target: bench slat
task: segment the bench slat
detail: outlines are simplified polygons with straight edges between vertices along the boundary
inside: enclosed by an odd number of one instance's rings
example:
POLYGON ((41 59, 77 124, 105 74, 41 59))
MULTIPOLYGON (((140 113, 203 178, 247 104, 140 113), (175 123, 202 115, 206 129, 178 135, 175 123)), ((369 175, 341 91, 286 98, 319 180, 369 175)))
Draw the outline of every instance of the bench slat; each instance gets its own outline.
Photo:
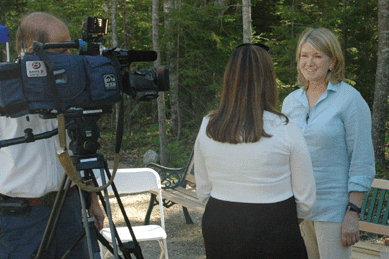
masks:
POLYGON ((380 198, 377 208, 376 217, 374 221, 374 223, 379 224, 380 224, 379 220, 380 220, 382 212, 383 205, 386 193, 386 190, 381 190, 380 194, 380 198))
POLYGON ((191 174, 187 174, 185 178, 188 182, 195 183, 196 183, 195 178, 195 176, 191 174))
POLYGON ((373 188, 377 188, 382 189, 389 190, 389 182, 388 180, 378 179, 374 179, 374 180, 371 186, 373 188))
POLYGON ((369 195, 364 195, 364 200, 362 205, 361 210, 360 220, 364 220, 364 216, 366 211, 366 209, 368 202, 369 195))
POLYGON ((352 258, 355 259, 376 259, 380 258, 380 245, 378 245, 371 243, 367 241, 359 241, 359 242, 355 244, 352 248, 353 254, 352 258))
MULTIPOLYGON (((195 191, 187 189, 182 187, 179 187, 174 189, 178 192, 179 192, 183 193, 188 196, 192 197, 194 200, 198 201, 197 195, 195 191)), ((167 191, 166 189, 165 191, 167 191)))
POLYGON ((384 223, 388 222, 389 212, 389 202, 387 201, 385 202, 387 202, 386 206, 386 210, 384 214, 383 221, 384 222, 386 222, 384 223))
MULTIPOLYGON (((201 203, 200 202, 197 198, 197 196, 194 192, 181 187, 179 187, 174 190, 170 189, 162 190, 162 194, 163 198, 182 205, 183 206, 188 208, 193 209, 196 211, 203 213, 205 209, 205 205, 201 203)), ((157 191, 148 191, 151 193, 158 195, 157 191)))
POLYGON ((166 193, 168 193, 168 195, 180 196, 184 197, 184 198, 192 201, 193 202, 201 204, 199 200, 197 199, 197 195, 195 195, 189 191, 188 190, 184 190, 179 188, 174 188, 176 189, 168 189, 163 191, 166 193))
POLYGON ((374 233, 382 235, 389 235, 389 226, 381 225, 368 222, 360 221, 360 230, 363 231, 374 233))
POLYGON ((373 191, 372 197, 370 203, 371 201, 370 205, 367 218, 366 220, 367 222, 371 222, 372 220, 373 213, 374 211, 374 207, 375 205, 378 192, 378 189, 374 188, 373 191))
POLYGON ((182 193, 178 193, 178 195, 174 192, 170 192, 170 190, 168 191, 164 191, 163 194, 163 198, 167 199, 176 203, 178 203, 184 206, 185 207, 190 208, 201 213, 204 213, 205 207, 202 203, 198 202, 197 202, 192 198, 189 196, 184 197, 183 198, 182 193))

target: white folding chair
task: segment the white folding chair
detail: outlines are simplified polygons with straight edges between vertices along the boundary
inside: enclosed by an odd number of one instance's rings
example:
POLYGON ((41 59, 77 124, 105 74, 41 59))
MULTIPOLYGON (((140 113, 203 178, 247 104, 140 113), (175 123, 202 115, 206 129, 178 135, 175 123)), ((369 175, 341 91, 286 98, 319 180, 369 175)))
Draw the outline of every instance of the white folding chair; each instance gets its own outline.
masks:
MULTIPOLYGON (((136 239, 139 242, 150 241, 155 240, 159 242, 161 249, 160 259, 162 259, 164 255, 166 259, 168 259, 167 240, 166 242, 167 235, 165 231, 165 223, 162 202, 161 183, 159 175, 153 169, 147 168, 127 168, 125 169, 118 169, 117 173, 114 180, 114 183, 119 193, 138 193, 151 190, 158 190, 158 195, 160 207, 160 225, 152 225, 132 226, 136 239)), ((117 230, 119 236, 122 242, 127 242, 132 241, 132 237, 127 227, 118 227, 117 230)), ((99 232, 112 244, 111 232, 110 228, 104 228, 99 232)), ((105 258, 103 252, 103 247, 100 243, 101 258, 105 258)), ((107 191, 113 192, 110 186, 107 191)))

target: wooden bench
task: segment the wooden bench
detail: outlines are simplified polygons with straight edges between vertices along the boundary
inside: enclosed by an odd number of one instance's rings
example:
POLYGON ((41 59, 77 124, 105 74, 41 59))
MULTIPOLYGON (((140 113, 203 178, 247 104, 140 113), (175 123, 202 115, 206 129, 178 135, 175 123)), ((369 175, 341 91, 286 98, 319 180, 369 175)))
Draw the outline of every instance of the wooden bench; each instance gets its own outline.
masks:
MULTIPOLYGON (((185 219, 187 224, 193 224, 193 222, 188 211, 188 208, 192 209, 198 212, 203 213, 205 209, 205 205, 198 200, 195 188, 196 184, 194 173, 194 169, 193 150, 187 164, 181 168, 172 168, 166 167, 153 163, 148 164, 147 167, 151 168, 158 172, 161 178, 162 187, 163 207, 169 208, 175 204, 179 204, 182 206, 185 219)), ((151 213, 154 206, 158 204, 156 198, 157 192, 151 192, 151 195, 148 209, 146 214, 144 223, 145 225, 149 224, 151 213)))
MULTIPOLYGON (((185 218, 187 224, 194 224, 188 212, 188 208, 203 213, 205 209, 205 205, 198 200, 195 189, 195 185, 193 151, 186 166, 181 168, 172 168, 164 167, 160 165, 152 163, 146 166, 155 170, 160 174, 163 187, 162 193, 164 206, 168 208, 176 204, 181 204, 185 218)), ((363 231, 385 236, 389 236, 389 227, 388 223, 389 213, 389 180, 375 179, 372 184, 369 195, 365 195, 360 218, 360 231, 363 231)), ((375 244, 368 240, 364 241, 360 241, 352 247, 353 254, 352 259, 375 259, 380 258, 380 249, 381 245, 375 244)), ((157 205, 156 193, 152 191, 150 199, 149 206, 145 219, 144 224, 149 224, 151 213, 154 206, 157 205)))
MULTIPOLYGON (((373 182, 369 195, 365 195, 360 218, 360 231, 363 231, 380 235, 389 236, 389 228, 388 224, 389 210, 389 204, 388 200, 389 196, 389 180, 375 179, 373 182)), ((352 259, 367 259, 380 258, 380 249, 381 245, 375 244, 368 240, 364 241, 361 241, 355 244, 352 249, 353 253, 352 259)))

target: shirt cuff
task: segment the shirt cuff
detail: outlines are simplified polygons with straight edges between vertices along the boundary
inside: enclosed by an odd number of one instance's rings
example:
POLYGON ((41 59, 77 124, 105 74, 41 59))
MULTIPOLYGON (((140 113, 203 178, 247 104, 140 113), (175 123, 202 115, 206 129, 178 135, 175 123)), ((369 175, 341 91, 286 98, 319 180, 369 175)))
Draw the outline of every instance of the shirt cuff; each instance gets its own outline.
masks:
POLYGON ((367 192, 370 190, 372 182, 373 182, 374 178, 374 175, 373 177, 367 176, 353 176, 355 177, 350 177, 348 185, 348 192, 356 191, 357 192, 367 192))

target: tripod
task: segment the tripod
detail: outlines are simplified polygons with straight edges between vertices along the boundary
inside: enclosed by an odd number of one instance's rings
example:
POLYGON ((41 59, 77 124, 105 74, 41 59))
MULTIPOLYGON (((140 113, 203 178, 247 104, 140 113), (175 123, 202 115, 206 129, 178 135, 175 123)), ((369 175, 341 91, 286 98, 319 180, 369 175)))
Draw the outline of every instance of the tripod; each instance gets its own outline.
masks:
MULTIPOLYGON (((111 233, 111 239, 115 241, 115 236, 118 244, 114 241, 112 247, 109 243, 98 231, 97 234, 97 238, 111 253, 115 255, 115 258, 119 258, 118 255, 118 247, 123 254, 124 258, 131 258, 131 254, 133 254, 139 259, 144 259, 138 242, 137 241, 126 213, 124 207, 117 190, 114 182, 111 186, 125 222, 132 236, 133 240, 132 242, 123 243, 120 239, 113 222, 112 217, 107 189, 104 190, 104 195, 100 192, 98 194, 101 201, 105 210, 110 223, 111 233)), ((91 168, 99 168, 101 177, 102 185, 105 185, 106 181, 104 174, 105 172, 110 180, 111 175, 108 169, 107 163, 102 154, 97 154, 95 155, 78 157, 79 161, 77 164, 78 166, 77 170, 83 170, 88 173, 92 175, 93 182, 97 187, 97 182, 95 177, 91 168)))
MULTIPOLYGON (((99 117, 95 115, 90 116, 80 116, 72 117, 72 120, 66 124, 69 134, 69 136, 72 140, 69 146, 73 152, 72 161, 83 180, 84 181, 92 181, 96 187, 98 184, 93 169, 99 169, 103 187, 106 183, 105 175, 111 180, 111 175, 107 163, 102 155, 96 152, 100 145, 97 141, 99 137, 99 130, 96 123, 99 117)), ((126 224, 132 236, 132 242, 122 243, 117 233, 112 217, 107 189, 103 190, 104 196, 100 191, 98 194, 108 218, 113 240, 112 245, 99 233, 95 227, 93 218, 88 218, 87 214, 88 202, 86 198, 85 192, 79 189, 80 201, 82 209, 83 229, 62 257, 63 258, 68 258, 71 252, 83 239, 86 235, 89 259, 100 258, 99 247, 96 242, 97 238, 116 258, 121 258, 118 252, 118 248, 122 251, 124 258, 132 258, 130 254, 134 254, 137 259, 143 259, 140 247, 137 241, 114 183, 113 182, 112 187, 126 224)), ((38 251, 33 258, 48 258, 48 252, 54 236, 64 204, 70 189, 71 181, 69 177, 65 175, 55 199, 49 219, 38 251)), ((0 141, 0 148, 16 144, 32 142, 41 139, 51 137, 59 133, 57 129, 52 131, 34 135, 31 129, 26 129, 24 137, 2 141, 0 141)))
MULTIPOLYGON (((77 116, 73 115, 71 124, 66 126, 71 140, 69 147, 73 152, 72 161, 77 171, 84 181, 92 181, 95 186, 98 186, 93 169, 99 169, 103 187, 106 183, 105 175, 111 180, 111 175, 109 171, 107 163, 102 155, 97 153, 99 146, 98 140, 100 133, 97 123, 100 114, 87 113, 87 115, 77 116)), ((126 224, 134 241, 123 244, 119 237, 112 219, 112 215, 110 207, 109 198, 107 189, 103 189, 104 195, 98 192, 98 195, 106 213, 112 233, 113 247, 104 238, 93 226, 93 224, 87 224, 84 222, 89 222, 86 214, 87 206, 83 193, 80 189, 80 196, 85 233, 87 238, 89 258, 100 258, 98 248, 94 249, 95 246, 91 235, 95 233, 100 242, 112 253, 115 255, 115 258, 119 258, 118 252, 118 245, 123 254, 124 258, 131 258, 132 253, 139 259, 143 259, 140 247, 137 241, 114 183, 112 183, 112 188, 119 205, 126 224), (115 240, 119 243, 116 244, 115 240)))

